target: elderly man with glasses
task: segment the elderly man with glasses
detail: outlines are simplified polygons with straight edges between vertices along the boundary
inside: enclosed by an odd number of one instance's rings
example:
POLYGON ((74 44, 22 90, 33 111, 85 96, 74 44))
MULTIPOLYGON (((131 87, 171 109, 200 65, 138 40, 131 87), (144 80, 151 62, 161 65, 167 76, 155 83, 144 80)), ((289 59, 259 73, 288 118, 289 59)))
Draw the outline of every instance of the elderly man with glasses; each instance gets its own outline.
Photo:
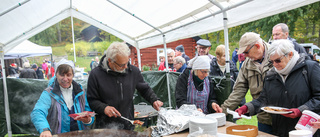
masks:
POLYGON ((152 105, 154 109, 159 110, 163 103, 164 102, 159 101, 158 97, 150 87, 144 80, 139 69, 134 66, 129 64, 130 49, 128 47, 125 43, 113 42, 107 50, 105 55, 101 59, 99 65, 90 74, 88 81, 88 101, 90 106, 98 115, 96 116, 97 120, 95 124, 95 128, 115 128, 120 129, 133 130, 134 126, 127 121, 119 117, 122 116, 132 120, 134 119, 134 111, 133 96, 136 89, 142 97, 152 105))
MULTIPOLYGON (((238 54, 244 53, 247 58, 244 62, 239 72, 237 79, 233 88, 233 91, 225 102, 221 106, 225 113, 227 108, 233 110, 237 108, 241 101, 246 95, 249 89, 253 100, 259 97, 263 87, 263 80, 268 70, 272 69, 272 63, 269 62, 269 58, 267 53, 268 51, 269 44, 262 40, 259 34, 252 32, 248 32, 241 36, 239 43, 239 49, 238 54)), ((268 133, 272 133, 272 129, 271 124, 272 123, 270 115, 264 112, 262 112, 257 115, 258 121, 258 126, 259 130, 268 133)))
POLYGON ((208 76, 210 72, 210 58, 207 56, 197 56, 191 60, 190 61, 188 65, 189 66, 179 77, 177 81, 175 94, 176 100, 176 105, 178 108, 184 104, 195 104, 198 109, 198 111, 205 113, 205 114, 217 112, 220 113, 223 111, 217 103, 215 91, 213 91, 213 87, 208 77, 208 76))

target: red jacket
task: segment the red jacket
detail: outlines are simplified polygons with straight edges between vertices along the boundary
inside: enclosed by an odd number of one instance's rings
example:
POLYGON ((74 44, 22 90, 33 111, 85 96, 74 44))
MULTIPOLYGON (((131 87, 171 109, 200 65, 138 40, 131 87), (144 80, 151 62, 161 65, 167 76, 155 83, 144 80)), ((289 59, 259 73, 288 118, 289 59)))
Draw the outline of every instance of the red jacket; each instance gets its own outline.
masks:
MULTIPOLYGON (((53 67, 52 66, 50 70, 51 71, 51 75, 53 78, 55 71, 53 67)), ((49 80, 48 73, 49 67, 48 69, 47 67, 45 74, 49 80)))

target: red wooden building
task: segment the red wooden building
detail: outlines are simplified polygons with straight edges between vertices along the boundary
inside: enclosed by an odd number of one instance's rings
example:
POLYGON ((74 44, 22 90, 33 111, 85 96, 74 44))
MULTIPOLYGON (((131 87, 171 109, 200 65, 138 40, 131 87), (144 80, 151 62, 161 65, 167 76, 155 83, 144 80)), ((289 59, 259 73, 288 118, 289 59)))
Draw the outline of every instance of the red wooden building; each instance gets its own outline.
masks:
MULTIPOLYGON (((164 51, 164 46, 162 45, 157 45, 159 46, 155 46, 143 49, 140 50, 141 58, 141 67, 145 65, 151 67, 158 67, 159 59, 159 54, 164 51)), ((196 38, 187 38, 185 39, 184 39, 168 43, 167 44, 167 49, 171 48, 171 49, 175 50, 176 46, 181 45, 181 44, 184 46, 185 54, 189 56, 191 60, 195 56, 196 52, 196 40, 199 40, 196 38)), ((137 51, 134 47, 130 47, 131 51, 131 56, 130 56, 132 64, 138 67, 139 63, 138 65, 137 51)))

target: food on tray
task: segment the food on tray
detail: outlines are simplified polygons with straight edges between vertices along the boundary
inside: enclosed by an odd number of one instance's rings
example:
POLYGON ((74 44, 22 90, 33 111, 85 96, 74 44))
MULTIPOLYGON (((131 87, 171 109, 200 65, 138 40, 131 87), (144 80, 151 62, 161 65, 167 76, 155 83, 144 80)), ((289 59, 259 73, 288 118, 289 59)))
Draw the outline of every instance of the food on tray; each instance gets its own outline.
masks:
POLYGON ((137 116, 141 113, 139 112, 134 112, 134 117, 139 117, 137 116))
POLYGON ((143 125, 145 123, 140 121, 141 120, 136 120, 132 123, 134 124, 143 125))
POLYGON ((68 116, 72 117, 74 119, 83 117, 87 116, 92 117, 96 115, 96 113, 94 112, 86 111, 82 111, 84 112, 73 114, 69 114, 68 116))
POLYGON ((270 111, 283 112, 287 112, 289 110, 287 109, 279 109, 267 107, 266 107, 263 109, 270 111))

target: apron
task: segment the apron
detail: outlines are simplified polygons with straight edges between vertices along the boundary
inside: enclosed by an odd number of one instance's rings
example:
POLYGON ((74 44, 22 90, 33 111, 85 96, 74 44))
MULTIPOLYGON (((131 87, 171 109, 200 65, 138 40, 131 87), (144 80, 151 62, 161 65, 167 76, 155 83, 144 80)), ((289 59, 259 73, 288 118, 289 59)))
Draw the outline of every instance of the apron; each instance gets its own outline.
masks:
POLYGON ((189 75, 188 82, 188 87, 187 98, 187 102, 191 104, 195 104, 197 108, 201 108, 203 112, 203 113, 207 114, 209 113, 207 108, 208 100, 210 92, 210 85, 208 77, 204 78, 203 91, 199 91, 196 89, 194 84, 192 71, 191 70, 189 75))

